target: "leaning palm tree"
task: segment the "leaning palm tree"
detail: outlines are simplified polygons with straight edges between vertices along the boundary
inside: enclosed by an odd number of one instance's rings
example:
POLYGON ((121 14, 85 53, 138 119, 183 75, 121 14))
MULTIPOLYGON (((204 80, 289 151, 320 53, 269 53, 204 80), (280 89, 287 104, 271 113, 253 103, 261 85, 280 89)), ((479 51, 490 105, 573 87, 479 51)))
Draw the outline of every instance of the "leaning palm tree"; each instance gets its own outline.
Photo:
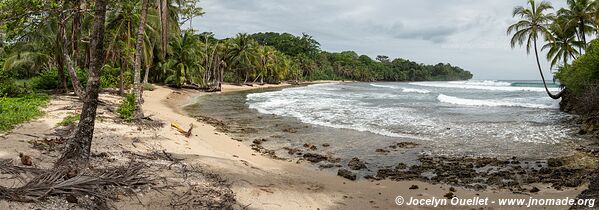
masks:
POLYGON ((527 8, 520 6, 514 8, 513 13, 513 17, 520 17, 519 21, 508 27, 507 32, 508 35, 514 33, 510 43, 513 49, 517 45, 525 45, 526 47, 527 54, 529 54, 532 47, 534 49, 536 60, 540 75, 547 93, 552 99, 560 99, 563 91, 556 95, 552 94, 547 87, 545 79, 540 63, 538 53, 537 40, 541 37, 551 38, 547 25, 552 21, 554 17, 552 13, 548 13, 547 11, 553 8, 549 2, 543 1, 538 4, 533 0, 528 0, 529 8, 527 8))
POLYGON ((540 50, 548 50, 547 58, 551 63, 552 68, 556 66, 561 61, 563 66, 567 65, 570 59, 575 60, 580 53, 577 49, 583 48, 585 43, 577 40, 575 34, 575 30, 571 30, 563 23, 565 22, 562 18, 558 18, 549 27, 551 37, 547 39, 548 43, 543 46, 540 50))

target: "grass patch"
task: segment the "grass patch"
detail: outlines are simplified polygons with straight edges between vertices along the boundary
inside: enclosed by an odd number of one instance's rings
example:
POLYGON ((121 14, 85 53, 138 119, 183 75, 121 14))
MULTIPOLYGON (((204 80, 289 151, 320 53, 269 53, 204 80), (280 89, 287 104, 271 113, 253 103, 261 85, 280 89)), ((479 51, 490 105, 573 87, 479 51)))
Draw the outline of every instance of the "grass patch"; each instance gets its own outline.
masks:
POLYGON ((43 115, 43 113, 40 109, 40 107, 47 104, 49 100, 48 96, 44 94, 32 94, 23 96, 19 97, 0 97, 0 131, 6 131, 12 129, 15 125, 26 122, 33 119, 43 115))
POLYGON ((148 83, 145 83, 143 88, 145 88, 143 89, 147 91, 151 91, 155 90, 155 88, 152 84, 148 83))
POLYGON ((57 124, 60 126, 66 126, 72 124, 73 124, 80 119, 80 114, 72 114, 74 115, 70 115, 64 118, 63 119, 62 121, 57 124))
POLYGON ((119 117, 123 119, 128 122, 132 121, 135 110, 135 98, 134 94, 127 94, 124 100, 123 101, 116 110, 119 115, 119 117))

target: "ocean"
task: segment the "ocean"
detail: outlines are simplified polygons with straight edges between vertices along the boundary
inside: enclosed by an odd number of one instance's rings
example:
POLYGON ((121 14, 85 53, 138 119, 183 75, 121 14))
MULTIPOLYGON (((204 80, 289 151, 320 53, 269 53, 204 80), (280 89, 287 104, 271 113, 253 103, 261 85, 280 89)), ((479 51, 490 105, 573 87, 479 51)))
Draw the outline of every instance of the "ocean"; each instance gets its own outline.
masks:
MULTIPOLYGON (((319 84, 263 91, 211 95, 199 97, 198 102, 184 109, 190 114, 208 116, 225 122, 230 129, 230 135, 250 143, 255 139, 266 139, 264 147, 277 151, 277 156, 288 157, 284 148, 302 147, 305 143, 318 146, 318 152, 336 156, 346 160, 356 157, 367 161, 374 166, 383 166, 395 164, 400 160, 408 163, 417 161, 417 156, 423 154, 463 156, 479 156, 503 158, 515 157, 532 160, 567 154, 574 150, 568 144, 583 140, 571 134, 575 131, 570 123, 566 123, 572 116, 559 112, 559 101, 548 98, 540 81, 506 81, 473 80, 445 82, 388 82, 319 84), (385 149, 399 142, 413 142, 420 145, 417 149, 380 153, 375 149, 385 149), (327 143, 331 147, 321 147, 327 143)), ((555 92, 559 91, 559 86, 552 84, 550 90, 555 92)))

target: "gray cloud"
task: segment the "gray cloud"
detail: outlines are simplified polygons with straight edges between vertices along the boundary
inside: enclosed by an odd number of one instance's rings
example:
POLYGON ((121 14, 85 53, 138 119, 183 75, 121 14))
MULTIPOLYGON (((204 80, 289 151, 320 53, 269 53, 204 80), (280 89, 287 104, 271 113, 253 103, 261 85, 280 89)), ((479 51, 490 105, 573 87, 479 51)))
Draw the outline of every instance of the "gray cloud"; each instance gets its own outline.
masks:
MULTIPOLYGON (((527 56, 524 50, 520 48, 512 50, 508 44, 509 38, 505 33, 506 27, 514 21, 511 16, 511 11, 514 6, 526 4, 526 0, 393 0, 301 0, 202 0, 200 4, 207 13, 202 17, 195 19, 193 27, 202 31, 211 31, 221 38, 233 36, 240 32, 252 33, 265 31, 286 32, 296 34, 307 33, 313 35, 321 44, 324 50, 334 51, 351 50, 373 57, 382 53, 391 57, 401 57, 424 63, 448 62, 465 68, 472 71, 478 79, 538 79, 533 59, 527 56)), ((563 2, 559 0, 550 0, 556 6, 562 6, 563 2)))

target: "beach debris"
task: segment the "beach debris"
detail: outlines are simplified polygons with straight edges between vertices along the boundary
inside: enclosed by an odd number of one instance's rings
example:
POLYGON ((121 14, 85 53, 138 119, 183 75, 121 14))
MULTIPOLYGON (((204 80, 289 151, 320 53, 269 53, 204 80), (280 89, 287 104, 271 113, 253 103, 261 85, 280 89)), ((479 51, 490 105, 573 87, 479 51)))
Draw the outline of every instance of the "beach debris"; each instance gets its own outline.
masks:
POLYGON ((58 137, 56 138, 43 138, 41 141, 40 139, 30 140, 27 142, 35 149, 45 151, 54 151, 60 148, 58 147, 62 145, 66 142, 67 139, 62 137, 58 137))
POLYGON ((326 143, 322 144, 322 147, 330 147, 330 144, 326 143))
POLYGON ((355 157, 348 162, 348 167, 353 170, 358 170, 367 169, 366 163, 365 162, 360 160, 359 158, 355 157))
POLYGON ((297 129, 293 128, 285 128, 281 130, 284 132, 289 133, 297 133, 297 129))
POLYGON ((358 178, 357 177, 356 173, 354 173, 346 169, 339 169, 337 175, 350 180, 354 181, 358 178))
POLYGON ((171 127, 175 128, 176 129, 182 134, 186 137, 189 138, 192 134, 193 124, 194 123, 190 124, 190 128, 187 130, 183 129, 178 123, 173 121, 172 123, 171 121, 171 127))
POLYGON ((20 160, 23 165, 27 166, 31 166, 33 165, 32 158, 30 156, 26 155, 22 154, 24 153, 19 153, 20 160))
MULTIPOLYGON (((106 200, 116 200, 117 198, 113 187, 121 187, 123 193, 130 194, 134 194, 133 189, 153 183, 144 173, 145 165, 137 162, 130 162, 128 165, 111 168, 90 170, 78 175, 71 177, 67 176, 68 171, 58 168, 46 170, 31 179, 22 186, 11 188, 0 186, 0 199, 9 201, 26 202, 36 202, 49 196, 73 196, 80 198, 92 197, 100 202, 94 204, 95 209, 107 209, 106 200)), ((72 202, 78 199, 68 199, 72 202)))

